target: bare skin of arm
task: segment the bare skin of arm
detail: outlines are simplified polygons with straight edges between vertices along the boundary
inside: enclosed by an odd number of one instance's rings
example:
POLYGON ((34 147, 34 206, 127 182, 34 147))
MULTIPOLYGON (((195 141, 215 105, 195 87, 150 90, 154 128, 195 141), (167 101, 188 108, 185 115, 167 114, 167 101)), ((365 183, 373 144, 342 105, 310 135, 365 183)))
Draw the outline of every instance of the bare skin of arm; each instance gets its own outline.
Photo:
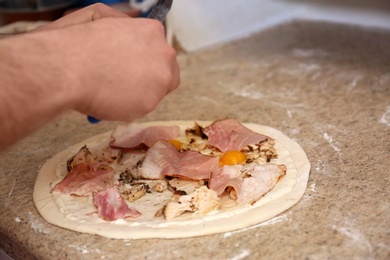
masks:
POLYGON ((149 19, 131 18, 102 5, 95 5, 91 10, 86 8, 32 32, 21 35, 0 39, 0 109, 0 151, 39 128, 60 114, 72 109, 105 120, 131 121, 152 111, 162 98, 177 87, 179 83, 179 71, 175 52, 166 41, 163 27, 160 22, 149 19))

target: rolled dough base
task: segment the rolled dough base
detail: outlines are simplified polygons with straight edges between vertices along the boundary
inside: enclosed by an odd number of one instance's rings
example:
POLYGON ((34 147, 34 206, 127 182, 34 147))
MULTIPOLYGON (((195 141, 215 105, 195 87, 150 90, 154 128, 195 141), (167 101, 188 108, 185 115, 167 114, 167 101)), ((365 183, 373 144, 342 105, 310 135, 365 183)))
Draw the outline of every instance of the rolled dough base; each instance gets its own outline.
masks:
MULTIPOLYGON (((96 217, 89 220, 67 216, 64 211, 55 200, 56 198, 50 192, 54 183, 58 182, 58 177, 56 173, 58 166, 65 165, 68 157, 84 145, 106 142, 110 136, 111 131, 91 138, 59 153, 46 162, 40 170, 35 183, 33 195, 33 201, 38 211, 47 222, 67 229, 85 233, 95 234, 110 238, 119 239, 173 238, 193 237, 237 230, 252 226, 268 220, 285 211, 298 202, 306 190, 310 169, 310 163, 304 151, 298 144, 276 129, 266 126, 255 124, 243 124, 248 128, 256 132, 269 136, 276 141, 275 147, 279 156, 276 163, 287 165, 287 174, 270 192, 253 205, 246 205, 204 216, 180 218, 169 221, 153 219, 140 221, 136 219, 126 220, 106 221, 96 217)), ((145 123, 144 126, 157 125, 178 125, 183 129, 194 126, 194 121, 160 121, 145 123)), ((213 123, 197 121, 202 127, 213 123)))

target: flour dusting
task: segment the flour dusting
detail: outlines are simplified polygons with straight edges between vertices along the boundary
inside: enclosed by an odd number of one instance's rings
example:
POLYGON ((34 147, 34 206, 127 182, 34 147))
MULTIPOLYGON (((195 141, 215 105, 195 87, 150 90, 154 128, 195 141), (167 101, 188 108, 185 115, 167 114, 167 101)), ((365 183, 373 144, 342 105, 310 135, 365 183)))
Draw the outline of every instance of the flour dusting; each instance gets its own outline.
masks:
POLYGON ((288 215, 292 213, 291 212, 290 210, 289 212, 283 215, 278 216, 273 218, 269 220, 250 227, 234 231, 224 233, 222 237, 227 238, 237 233, 245 232, 245 231, 256 228, 262 226, 272 225, 281 222, 286 221, 290 221, 290 219, 288 217, 288 215))
POLYGON ((295 57, 302 58, 323 57, 329 55, 329 53, 323 50, 319 49, 294 49, 291 51, 291 55, 295 57))
POLYGON ((314 183, 310 185, 309 190, 312 192, 316 192, 316 184, 314 183))
POLYGON ((231 258, 228 259, 232 260, 239 260, 243 259, 247 257, 251 254, 251 251, 249 249, 245 249, 240 252, 239 253, 239 254, 231 258))
POLYGON ((8 197, 9 199, 12 195, 16 185, 16 177, 13 181, 12 186, 11 185, 10 190, 8 194, 8 197))
POLYGON ((252 90, 251 87, 252 89, 254 85, 252 82, 251 84, 244 86, 241 90, 237 91, 234 92, 235 95, 251 99, 263 99, 263 94, 257 91, 252 90))
POLYGON ((36 217, 29 211, 28 210, 29 220, 31 224, 31 226, 36 232, 45 233, 43 234, 48 234, 50 233, 49 229, 45 226, 45 224, 41 219, 36 217))
POLYGON ((389 127, 390 125, 390 106, 387 106, 387 110, 386 111, 381 117, 379 121, 381 123, 389 127))
POLYGON ((102 253, 100 249, 96 248, 97 249, 88 249, 86 245, 80 245, 74 244, 70 244, 69 247, 72 248, 76 249, 78 251, 83 254, 96 253, 100 254, 102 253))
POLYGON ((341 151, 341 149, 337 146, 337 142, 335 141, 334 140, 332 136, 331 136, 326 132, 324 132, 323 135, 324 138, 336 152, 340 155, 342 154, 341 151))
POLYGON ((361 248, 364 247, 371 253, 373 249, 371 244, 367 237, 357 229, 351 224, 351 223, 347 222, 342 226, 331 225, 332 229, 337 231, 350 239, 349 242, 349 246, 350 248, 357 247, 361 248))

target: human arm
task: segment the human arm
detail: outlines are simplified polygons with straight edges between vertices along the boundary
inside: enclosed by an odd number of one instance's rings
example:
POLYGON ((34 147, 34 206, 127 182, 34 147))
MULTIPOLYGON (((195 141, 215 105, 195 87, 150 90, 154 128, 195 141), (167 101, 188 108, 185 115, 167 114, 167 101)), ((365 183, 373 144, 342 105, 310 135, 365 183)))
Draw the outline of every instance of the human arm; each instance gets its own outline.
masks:
POLYGON ((101 19, 37 31, 0 40, 0 118, 2 122, 0 130, 0 151, 43 125, 67 110, 74 109, 104 120, 113 120, 130 121, 140 117, 151 111, 165 95, 179 85, 179 72, 175 52, 168 44, 165 39, 163 26, 156 20, 114 17, 101 19))

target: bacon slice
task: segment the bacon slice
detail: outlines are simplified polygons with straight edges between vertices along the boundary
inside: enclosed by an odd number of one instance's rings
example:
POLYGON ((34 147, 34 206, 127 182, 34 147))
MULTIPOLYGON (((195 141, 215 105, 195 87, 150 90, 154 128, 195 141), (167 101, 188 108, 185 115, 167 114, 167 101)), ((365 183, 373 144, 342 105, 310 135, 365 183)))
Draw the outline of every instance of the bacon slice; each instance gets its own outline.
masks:
POLYGON ((176 138, 179 134, 180 130, 179 126, 151 126, 146 128, 141 125, 137 123, 131 123, 127 125, 119 125, 113 132, 111 136, 112 142, 109 144, 113 147, 118 148, 122 148, 135 149, 144 146, 150 147, 156 142, 160 140, 167 140, 176 138))
POLYGON ((129 208, 128 206, 115 187, 111 187, 107 189, 94 194, 93 197, 93 204, 97 207, 98 211, 98 215, 103 219, 111 221, 123 218, 130 217, 137 217, 141 215, 139 211, 129 208))
POLYGON ((65 178, 52 189, 51 192, 59 191, 63 194, 66 194, 82 196, 86 196, 90 195, 94 192, 105 190, 113 185, 114 181, 114 171, 111 167, 104 163, 96 162, 91 164, 80 163, 73 167, 71 171, 65 176, 65 178))
POLYGON ((209 184, 209 188, 215 190, 219 196, 227 187, 231 187, 235 190, 236 200, 238 204, 254 203, 262 197, 276 185, 280 178, 286 174, 286 167, 283 165, 249 163, 251 164, 244 165, 224 166, 218 171, 212 174, 209 184))
POLYGON ((189 150, 181 153, 177 151, 175 147, 170 143, 166 141, 159 141, 152 146, 147 152, 141 168, 140 166, 139 171, 142 177, 150 179, 160 179, 165 177, 163 176, 170 176, 179 177, 197 180, 210 178, 211 172, 216 170, 219 166, 219 158, 204 155, 198 152, 189 150))
POLYGON ((218 120, 209 126, 204 129, 203 132, 208 138, 208 143, 213 146, 217 148, 222 152, 226 152, 232 150, 237 150, 239 151, 246 146, 250 144, 257 144, 266 140, 268 137, 258 133, 254 132, 241 124, 237 120, 233 119, 227 119, 223 120, 218 120))

